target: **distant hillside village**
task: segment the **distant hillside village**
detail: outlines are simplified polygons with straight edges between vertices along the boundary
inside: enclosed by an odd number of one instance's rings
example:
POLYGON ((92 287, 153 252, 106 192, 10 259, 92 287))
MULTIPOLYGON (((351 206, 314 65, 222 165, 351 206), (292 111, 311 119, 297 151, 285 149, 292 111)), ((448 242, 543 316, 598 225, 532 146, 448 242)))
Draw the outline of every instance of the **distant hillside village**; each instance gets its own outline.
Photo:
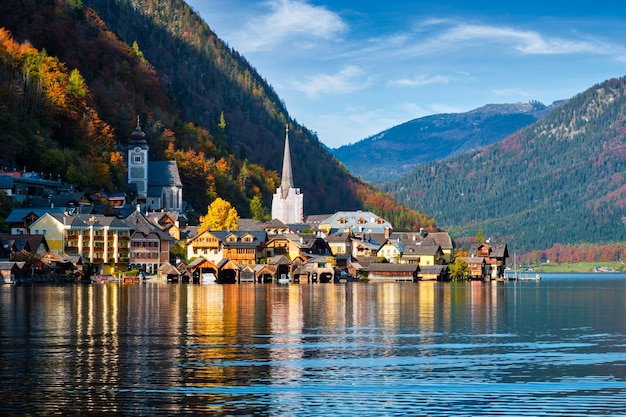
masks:
MULTIPOLYGON (((369 211, 340 211, 333 214, 303 216, 303 194, 293 183, 288 128, 286 132, 282 177, 272 201, 272 220, 264 223, 248 219, 239 219, 235 230, 204 230, 198 225, 191 225, 185 214, 187 210, 183 197, 183 188, 175 161, 149 161, 147 141, 138 121, 127 148, 127 155, 129 193, 82 193, 59 179, 45 178, 43 174, 6 171, 0 173, 0 190, 21 203, 4 221, 10 226, 10 234, 0 235, 0 281, 8 283, 29 279, 51 279, 78 282, 119 279, 131 280, 158 279, 170 282, 217 283, 269 283, 336 282, 345 280, 394 281, 449 280, 455 245, 447 232, 395 231, 388 221, 369 211)), ((467 278, 487 280, 504 278, 508 253, 507 244, 486 242, 472 245, 463 260, 467 266, 467 278)))

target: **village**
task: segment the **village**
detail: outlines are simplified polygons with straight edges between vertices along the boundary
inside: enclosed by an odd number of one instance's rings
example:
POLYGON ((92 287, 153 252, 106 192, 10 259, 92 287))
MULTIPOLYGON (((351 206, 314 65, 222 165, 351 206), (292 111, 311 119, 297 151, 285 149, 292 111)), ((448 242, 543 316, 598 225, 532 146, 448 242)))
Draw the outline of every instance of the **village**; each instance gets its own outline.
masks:
MULTIPOLYGON (((281 183, 273 197, 271 222, 261 222, 250 219, 240 219, 232 230, 205 230, 199 225, 191 225, 185 214, 182 185, 175 161, 148 161, 148 145, 138 119, 127 148, 128 182, 130 193, 80 193, 71 185, 42 174, 12 171, 0 171, 0 191, 23 203, 22 207, 14 209, 5 220, 11 233, 0 236, 0 272, 3 283, 44 280, 72 282, 140 281, 153 280, 175 283, 329 283, 347 281, 393 281, 450 280, 450 264, 456 259, 454 243, 449 234, 441 231, 396 231, 390 222, 369 211, 340 211, 331 214, 303 215, 303 193, 294 187, 289 144, 289 131, 286 127, 284 157, 281 183)), ((473 243, 462 260, 467 266, 466 279, 504 280, 508 251, 506 243, 486 242, 473 243)))

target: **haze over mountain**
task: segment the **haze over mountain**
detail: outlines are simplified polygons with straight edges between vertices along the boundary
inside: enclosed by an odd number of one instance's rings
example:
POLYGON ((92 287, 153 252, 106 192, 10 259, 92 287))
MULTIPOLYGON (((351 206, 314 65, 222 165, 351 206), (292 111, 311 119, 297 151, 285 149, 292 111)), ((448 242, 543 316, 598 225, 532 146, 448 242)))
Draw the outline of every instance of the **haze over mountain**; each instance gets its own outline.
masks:
POLYGON ((441 226, 461 240, 475 236, 480 228, 486 236, 506 241, 520 252, 548 248, 556 243, 569 244, 623 242, 626 238, 624 219, 626 203, 626 78, 619 78, 602 82, 577 95, 543 118, 501 141, 485 147, 440 161, 422 164, 405 176, 381 187, 410 207, 431 214, 441 226))
POLYGON ((412 120, 350 145, 330 150, 346 167, 350 172, 366 181, 374 183, 395 179, 407 173, 421 163, 444 159, 450 156, 470 151, 501 140, 520 129, 538 120, 563 103, 559 102, 547 106, 535 101, 527 103, 503 104, 490 104, 465 113, 438 114, 412 120))

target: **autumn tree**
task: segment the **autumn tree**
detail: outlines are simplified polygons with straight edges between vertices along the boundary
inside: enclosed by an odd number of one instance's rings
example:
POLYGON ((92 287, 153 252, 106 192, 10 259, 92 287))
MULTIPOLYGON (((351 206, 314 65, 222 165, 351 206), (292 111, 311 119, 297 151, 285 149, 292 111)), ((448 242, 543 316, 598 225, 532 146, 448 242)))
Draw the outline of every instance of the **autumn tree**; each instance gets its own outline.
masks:
POLYGON ((460 258, 456 258, 454 262, 449 265, 450 274, 451 280, 460 280, 465 278, 469 276, 470 272, 469 267, 466 261, 460 258))
POLYGON ((237 211, 229 202, 219 197, 208 206, 206 215, 200 217, 201 224, 199 228, 199 232, 207 230, 224 230, 228 229, 232 230, 236 230, 239 217, 237 211))
POLYGON ((256 194, 250 202, 250 211, 254 220, 262 221, 266 221, 270 219, 270 215, 268 211, 263 205, 262 199, 260 194, 256 194))

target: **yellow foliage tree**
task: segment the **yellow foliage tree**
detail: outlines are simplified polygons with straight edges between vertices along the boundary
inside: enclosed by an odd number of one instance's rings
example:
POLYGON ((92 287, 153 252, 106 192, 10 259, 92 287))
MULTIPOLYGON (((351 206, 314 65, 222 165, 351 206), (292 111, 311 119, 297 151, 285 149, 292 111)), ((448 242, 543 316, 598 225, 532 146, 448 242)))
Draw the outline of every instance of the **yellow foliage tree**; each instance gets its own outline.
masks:
POLYGON ((199 228, 199 232, 202 232, 206 230, 236 230, 239 217, 236 209, 227 201, 219 197, 208 206, 206 215, 200 217, 201 224, 199 228))

